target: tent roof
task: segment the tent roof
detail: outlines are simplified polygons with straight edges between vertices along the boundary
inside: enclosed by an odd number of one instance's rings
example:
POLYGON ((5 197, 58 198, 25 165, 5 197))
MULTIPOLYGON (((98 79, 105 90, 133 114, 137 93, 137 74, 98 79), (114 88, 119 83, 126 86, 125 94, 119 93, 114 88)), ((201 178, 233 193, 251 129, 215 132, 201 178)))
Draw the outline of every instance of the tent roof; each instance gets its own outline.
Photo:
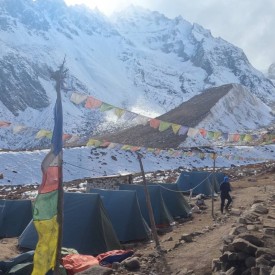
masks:
MULTIPOLYGON (((156 227, 159 228, 169 227, 172 222, 174 221, 166 205, 162 196, 161 191, 159 186, 148 186, 148 191, 149 193, 154 216, 156 227)), ((145 194, 144 187, 143 185, 129 184, 123 184, 119 186, 120 190, 134 190, 136 191, 142 214, 148 224, 151 225, 150 221, 149 214, 146 202, 146 198, 145 194)))
POLYGON ((202 171, 194 171, 190 172, 182 172, 176 182, 180 190, 184 192, 190 192, 191 188, 192 190, 192 195, 203 194, 209 197, 212 193, 210 177, 211 173, 202 171))
POLYGON ((32 219, 32 205, 31 200, 0 200, 0 237, 18 237, 22 233, 24 229, 32 219))
MULTIPOLYGON (((121 247, 108 215, 98 194, 68 193, 64 193, 64 213, 63 236, 62 246, 76 249, 79 253, 83 254, 96 255, 111 250, 120 249, 121 247)), ((26 248, 33 249, 35 248, 38 238, 36 230, 32 221, 31 221, 19 238, 19 246, 26 248)))
MULTIPOLYGON (((174 218, 186 218, 190 216, 191 212, 191 208, 182 193, 179 189, 177 184, 161 183, 157 183, 157 184, 160 188, 165 204, 166 204, 169 211, 174 218)), ((156 183, 149 183, 148 187, 152 184, 156 185, 156 183)))
POLYGON ((150 238, 150 230, 142 215, 136 193, 135 191, 123 190, 111 190, 97 189, 93 189, 89 192, 100 194, 102 200, 105 208, 110 216, 110 219, 117 234, 118 238, 121 242, 125 242, 137 240, 144 240, 150 238))

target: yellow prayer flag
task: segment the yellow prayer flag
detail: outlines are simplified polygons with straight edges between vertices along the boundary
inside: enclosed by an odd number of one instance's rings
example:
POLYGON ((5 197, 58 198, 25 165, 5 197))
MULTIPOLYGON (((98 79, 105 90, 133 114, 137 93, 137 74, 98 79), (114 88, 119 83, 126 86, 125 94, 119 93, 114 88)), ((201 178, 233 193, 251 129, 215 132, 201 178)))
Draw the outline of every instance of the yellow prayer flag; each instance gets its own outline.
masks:
POLYGON ((34 267, 31 275, 37 275, 46 274, 50 269, 54 269, 56 261, 57 252, 58 230, 59 228, 56 215, 52 219, 48 220, 40 220, 34 221, 34 224, 38 233, 38 242, 35 250, 34 259, 34 267))
POLYGON ((181 125, 177 124, 172 124, 172 129, 175 135, 176 134, 177 134, 179 130, 181 127, 181 125))
POLYGON ((40 138, 46 137, 50 139, 52 136, 52 132, 47 130, 42 129, 36 134, 35 138, 38 139, 42 139, 40 138))
POLYGON ((125 112, 125 110, 119 108, 115 108, 114 111, 115 115, 119 118, 121 118, 121 117, 125 112))

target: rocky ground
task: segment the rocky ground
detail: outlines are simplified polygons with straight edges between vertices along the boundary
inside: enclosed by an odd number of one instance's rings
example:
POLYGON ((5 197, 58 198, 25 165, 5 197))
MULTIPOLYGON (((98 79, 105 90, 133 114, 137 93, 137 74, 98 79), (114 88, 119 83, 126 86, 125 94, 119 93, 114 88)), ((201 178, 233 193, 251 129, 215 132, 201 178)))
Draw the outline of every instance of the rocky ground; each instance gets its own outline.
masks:
MULTIPOLYGON (((219 211, 220 202, 218 197, 214 201, 214 207, 212 213, 212 199, 205 199, 206 208, 194 213, 192 219, 184 222, 175 224, 172 231, 158 236, 161 246, 157 249, 154 242, 143 244, 137 244, 125 247, 125 249, 131 248, 135 252, 132 258, 120 264, 113 265, 113 269, 89 270, 84 274, 112 274, 119 275, 132 274, 157 275, 162 274, 166 275, 201 274, 273 274, 272 268, 275 264, 275 162, 261 165, 252 165, 244 167, 232 167, 224 171, 231 177, 233 204, 230 212, 222 215, 219 211)), ((16 247, 17 239, 1 239, 0 244, 0 259, 8 259, 20 253, 16 247)), ((147 178, 151 180, 164 179, 173 182, 180 170, 161 172, 147 174, 147 178)), ((9 189, 7 191, 1 190, 2 196, 19 197, 25 187, 18 187, 18 191, 9 189)), ((137 175, 134 180, 138 182, 141 178, 137 175)), ((194 206, 195 200, 191 199, 190 203, 194 206)))

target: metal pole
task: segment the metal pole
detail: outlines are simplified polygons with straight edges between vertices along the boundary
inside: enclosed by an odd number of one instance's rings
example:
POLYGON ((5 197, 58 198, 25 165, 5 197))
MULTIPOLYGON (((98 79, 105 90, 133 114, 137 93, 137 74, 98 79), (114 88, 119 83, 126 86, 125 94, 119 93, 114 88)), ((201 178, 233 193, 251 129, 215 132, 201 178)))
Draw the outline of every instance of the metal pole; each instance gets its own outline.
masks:
POLYGON ((146 198, 146 202, 149 214, 149 215, 153 236, 156 246, 157 249, 160 250, 160 245, 157 233, 155 222, 154 218, 153 213, 152 207, 148 190, 146 182, 145 175, 142 162, 141 159, 142 155, 138 152, 135 153, 137 153, 137 157, 139 161, 140 166, 143 180, 144 190, 146 198))

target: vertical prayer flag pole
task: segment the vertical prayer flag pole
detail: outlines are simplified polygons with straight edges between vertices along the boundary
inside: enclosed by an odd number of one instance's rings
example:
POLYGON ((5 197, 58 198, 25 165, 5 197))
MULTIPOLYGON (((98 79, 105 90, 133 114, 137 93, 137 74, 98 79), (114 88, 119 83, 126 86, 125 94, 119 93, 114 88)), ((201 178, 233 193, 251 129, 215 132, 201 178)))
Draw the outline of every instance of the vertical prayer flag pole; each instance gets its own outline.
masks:
POLYGON ((152 231, 156 246, 157 250, 160 251, 161 251, 160 245, 157 233, 155 222, 154 218, 153 213, 152 207, 148 190, 146 182, 145 175, 141 158, 142 155, 138 152, 136 152, 140 165, 143 181, 145 194, 147 206, 148 209, 151 226, 152 231))
POLYGON ((54 274, 59 274, 59 263, 61 255, 63 216, 63 179, 62 166, 63 150, 62 152, 63 143, 62 139, 63 135, 63 117, 61 95, 61 88, 66 72, 64 69, 65 59, 57 72, 52 73, 52 77, 56 82, 56 87, 57 97, 54 109, 54 127, 50 151, 43 160, 41 166, 43 176, 34 205, 33 215, 33 219, 38 235, 38 242, 35 250, 34 259, 34 266, 32 275, 40 275, 45 274, 50 270, 54 270, 54 274))
MULTIPOLYGON (((212 182, 212 208, 211 206, 212 210, 212 218, 215 219, 214 210, 214 182, 212 182)), ((217 156, 215 151, 213 154, 213 172, 214 176, 213 179, 216 180, 215 172, 216 160, 217 156)))

